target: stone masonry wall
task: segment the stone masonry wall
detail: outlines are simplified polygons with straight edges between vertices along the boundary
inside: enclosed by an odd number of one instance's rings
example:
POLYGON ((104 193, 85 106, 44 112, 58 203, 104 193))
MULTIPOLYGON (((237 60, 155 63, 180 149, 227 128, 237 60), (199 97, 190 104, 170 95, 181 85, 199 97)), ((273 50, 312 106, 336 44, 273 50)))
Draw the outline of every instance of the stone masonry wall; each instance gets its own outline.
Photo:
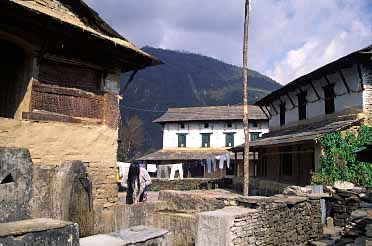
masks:
POLYGON ((213 179, 201 178, 200 179, 196 178, 188 178, 186 179, 177 179, 173 180, 159 179, 152 179, 152 183, 149 188, 150 191, 173 190, 194 190, 207 189, 228 188, 232 188, 232 179, 226 178, 213 179))
POLYGON ((286 204, 280 204, 274 203, 265 205, 265 209, 259 209, 257 212, 235 217, 233 226, 230 228, 232 235, 232 239, 233 245, 303 245, 307 245, 308 240, 317 239, 322 235, 322 229, 320 205, 320 200, 309 200, 307 201, 298 203, 293 206, 286 204))
POLYGON ((366 124, 371 125, 372 125, 372 66, 370 65, 365 65, 363 68, 363 79, 364 83, 363 100, 363 107, 364 107, 363 111, 366 117, 365 122, 366 124))
POLYGON ((322 234, 322 228, 320 203, 320 199, 298 198, 262 198, 265 200, 253 204, 248 200, 246 205, 255 207, 254 209, 237 206, 230 206, 217 210, 199 213, 198 215, 196 242, 196 246, 209 245, 223 246, 228 245, 240 246, 245 245, 307 245, 308 240, 318 239, 322 234))
POLYGON ((117 196, 118 188, 115 179, 115 174, 117 147, 117 130, 104 125, 88 125, 67 123, 49 122, 41 122, 19 121, 11 119, 0 118, 0 146, 7 147, 19 147, 29 149, 34 165, 48 165, 52 167, 60 165, 66 160, 81 160, 87 168, 93 187, 93 194, 94 204, 98 206, 113 206, 117 201, 117 196))

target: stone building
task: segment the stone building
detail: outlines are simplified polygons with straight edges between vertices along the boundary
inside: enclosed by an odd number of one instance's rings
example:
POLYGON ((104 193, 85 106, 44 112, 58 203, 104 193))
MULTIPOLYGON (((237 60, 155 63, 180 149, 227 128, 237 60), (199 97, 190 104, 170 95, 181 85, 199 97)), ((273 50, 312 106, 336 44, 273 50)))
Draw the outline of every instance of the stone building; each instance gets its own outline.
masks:
MULTIPOLYGON (((321 148, 318 140, 324 134, 340 130, 345 130, 365 124, 371 124, 371 100, 372 96, 371 92, 372 64, 371 60, 372 46, 359 50, 326 65, 293 81, 280 89, 271 93, 255 104, 262 108, 269 117, 269 126, 270 132, 259 139, 250 143, 250 150, 258 153, 257 177, 281 183, 304 185, 310 183, 310 171, 317 171, 320 167, 321 148)), ((243 147, 236 151, 244 151, 243 147)))
MULTIPOLYGON (((86 165, 93 188, 94 207, 112 206, 117 200, 117 190, 114 169, 116 165, 118 127, 120 119, 119 106, 120 74, 132 70, 136 71, 160 63, 159 61, 137 48, 113 29, 99 17, 97 13, 80 0, 71 1, 63 0, 0 0, 0 51, 3 59, 0 76, 0 147, 19 147, 29 149, 34 165, 34 181, 37 182, 37 178, 49 177, 48 171, 68 160, 80 160, 86 165), (37 172, 42 169, 46 172, 44 176, 37 172)), ((34 196, 40 195, 35 191, 34 196)))
MULTIPOLYGON (((204 177, 213 178, 223 176, 227 174, 235 175, 242 174, 242 156, 237 157, 231 156, 231 169, 224 168, 222 172, 219 170, 208 173, 205 166, 200 166, 200 160, 204 160, 213 157, 230 153, 227 149, 244 143, 243 114, 243 106, 211 106, 205 107, 169 108, 167 112, 153 122, 161 124, 163 131, 163 149, 147 155, 138 159, 151 163, 164 164, 179 163, 183 163, 185 174, 190 173, 185 177, 204 177), (235 164, 239 161, 239 165, 235 164)), ((259 138, 264 134, 268 132, 268 119, 259 107, 250 105, 249 109, 250 131, 250 141, 259 138)))

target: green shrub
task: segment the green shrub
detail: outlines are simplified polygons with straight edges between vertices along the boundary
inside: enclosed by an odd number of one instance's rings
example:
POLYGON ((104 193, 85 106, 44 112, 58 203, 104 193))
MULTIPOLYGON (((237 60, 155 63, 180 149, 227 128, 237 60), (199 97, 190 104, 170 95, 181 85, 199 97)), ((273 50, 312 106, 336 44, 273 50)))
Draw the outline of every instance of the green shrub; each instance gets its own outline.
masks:
POLYGON ((364 144, 372 142, 372 127, 361 126, 357 135, 347 131, 344 135, 340 132, 336 132, 325 134, 320 140, 321 147, 323 151, 323 155, 321 157, 321 169, 312 175, 312 183, 316 184, 333 185, 335 181, 348 181, 361 186, 372 186, 372 163, 357 162, 355 151, 363 146, 364 144))

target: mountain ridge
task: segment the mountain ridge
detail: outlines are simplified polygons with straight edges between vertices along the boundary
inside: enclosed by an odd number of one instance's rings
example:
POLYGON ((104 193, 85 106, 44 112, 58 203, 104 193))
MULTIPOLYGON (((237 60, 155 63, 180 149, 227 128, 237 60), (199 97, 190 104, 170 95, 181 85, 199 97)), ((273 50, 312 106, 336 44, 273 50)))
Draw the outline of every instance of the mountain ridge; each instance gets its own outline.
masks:
MULTIPOLYGON (((183 52, 145 46, 143 50, 164 62, 164 64, 139 71, 130 85, 121 103, 123 121, 134 115, 138 116, 143 120, 145 131, 145 141, 144 148, 145 152, 161 148, 162 138, 161 126, 151 122, 170 107, 212 106, 231 105, 235 105, 242 104, 242 75, 241 68, 207 56, 187 52, 183 52)), ((260 73, 253 70, 249 70, 249 103, 253 103, 269 93, 281 87, 281 85, 270 78, 260 73)), ((123 85, 128 81, 129 75, 124 73, 121 79, 123 85)))

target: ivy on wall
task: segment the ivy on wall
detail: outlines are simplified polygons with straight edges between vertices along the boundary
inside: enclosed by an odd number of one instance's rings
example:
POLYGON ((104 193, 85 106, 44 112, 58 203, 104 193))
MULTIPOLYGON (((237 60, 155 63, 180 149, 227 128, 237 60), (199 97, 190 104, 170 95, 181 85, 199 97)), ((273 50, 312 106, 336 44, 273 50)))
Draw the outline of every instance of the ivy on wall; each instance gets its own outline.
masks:
POLYGON ((372 127, 365 126, 361 126, 357 134, 350 132, 352 131, 340 132, 336 132, 325 134, 320 140, 321 147, 323 151, 321 158, 321 169, 312 175, 312 183, 316 184, 333 185, 335 181, 348 181, 361 186, 372 186, 372 163, 366 163, 357 161, 355 151, 362 147, 367 143, 372 143, 372 127))

